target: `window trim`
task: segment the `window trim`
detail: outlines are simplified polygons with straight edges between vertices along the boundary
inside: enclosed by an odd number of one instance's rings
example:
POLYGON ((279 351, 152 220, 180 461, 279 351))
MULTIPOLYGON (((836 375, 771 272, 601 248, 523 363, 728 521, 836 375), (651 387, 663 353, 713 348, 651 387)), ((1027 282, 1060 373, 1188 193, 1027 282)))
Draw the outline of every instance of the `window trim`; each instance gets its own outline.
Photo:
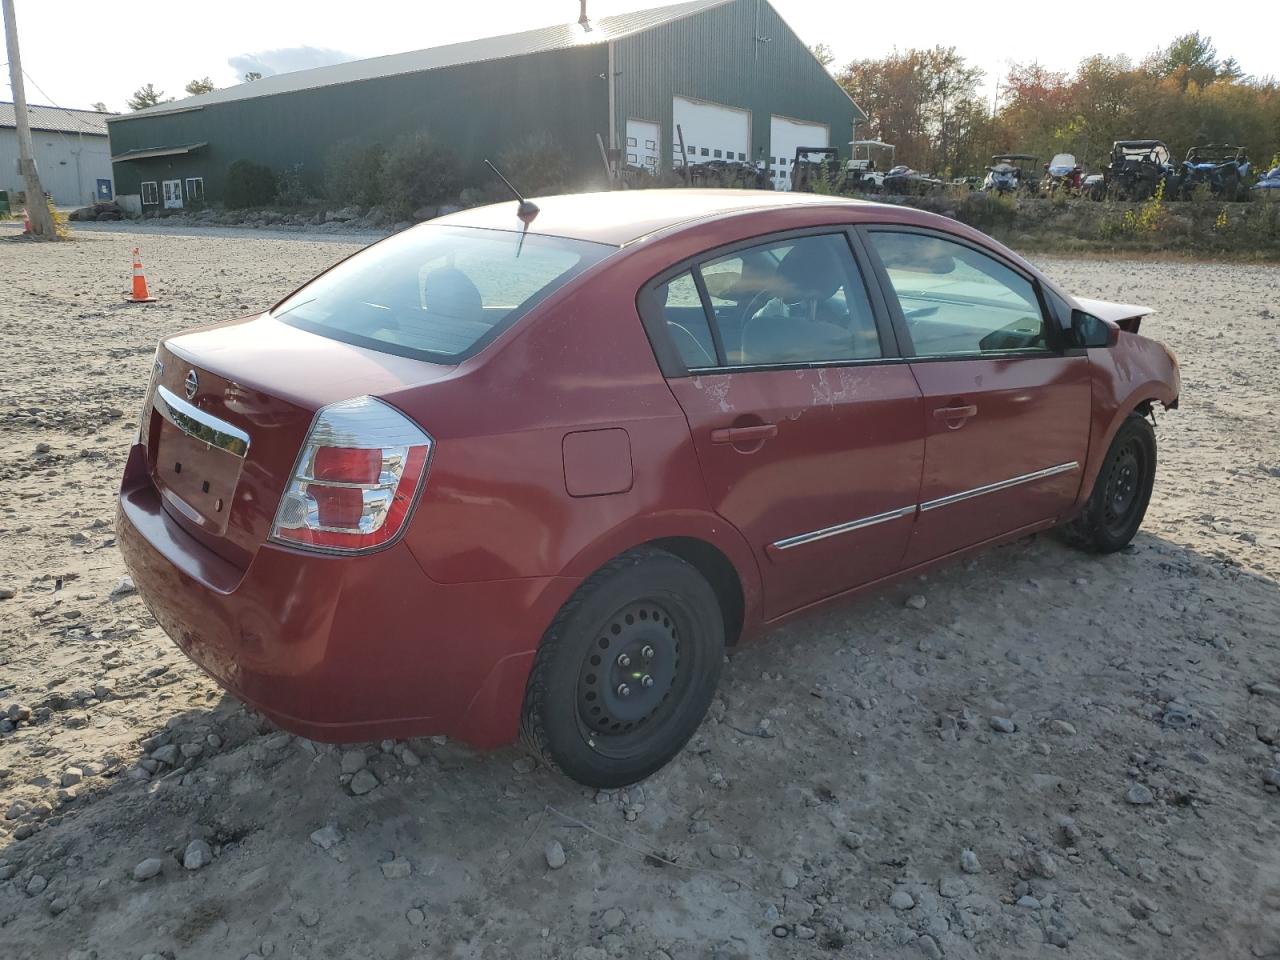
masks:
POLYGON ((160 205, 159 181, 140 181, 140 187, 141 201, 143 205, 160 205), (146 199, 147 193, 146 186, 153 187, 152 193, 153 199, 149 200, 146 199))
POLYGON ((1049 307, 1040 279, 994 250, 963 236, 939 229, 906 224, 874 223, 858 225, 854 230, 864 245, 899 341, 902 356, 913 362, 937 362, 1057 357, 1071 355, 1070 345, 1054 311, 1049 307), (954 243, 988 257, 1025 280, 1031 285, 1039 304, 1041 320, 1046 333, 1047 347, 993 352, 976 351, 961 353, 933 354, 918 355, 894 287, 885 267, 869 235, 876 232, 917 234, 954 243))
POLYGON ((904 363, 908 358, 903 352, 878 278, 872 271, 872 264, 863 241, 854 225, 837 223, 798 228, 752 236, 698 252, 671 265, 652 277, 642 285, 636 297, 637 310, 663 376, 667 379, 765 371, 818 369, 904 363), (856 359, 731 365, 726 362, 719 330, 701 274, 701 265, 742 251, 805 237, 826 235, 844 236, 855 266, 866 291, 882 352, 881 357, 856 359), (655 289, 687 271, 691 272, 703 303, 704 314, 717 350, 717 366, 688 368, 668 332, 665 318, 654 294, 655 289))
POLYGON ((204 191, 204 181, 202 176, 196 176, 183 178, 183 187, 186 192, 187 199, 192 202, 202 202, 205 196, 204 191), (191 188, 191 184, 199 182, 199 194, 197 197, 191 188))

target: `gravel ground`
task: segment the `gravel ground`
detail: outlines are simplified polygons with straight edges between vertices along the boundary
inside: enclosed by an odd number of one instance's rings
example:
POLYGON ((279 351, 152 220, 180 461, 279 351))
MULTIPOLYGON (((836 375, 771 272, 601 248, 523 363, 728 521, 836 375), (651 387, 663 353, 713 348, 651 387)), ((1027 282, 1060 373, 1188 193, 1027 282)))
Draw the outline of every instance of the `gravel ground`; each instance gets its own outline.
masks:
POLYGON ((236 231, 185 236, 87 230, 60 246, 0 241, 0 314, 9 347, 0 355, 0 894, 0 953, 6 958, 496 958, 1033 957, 1280 957, 1280 440, 1274 408, 1280 395, 1280 268, 1042 259, 1043 266, 1079 294, 1153 304, 1159 312, 1143 326, 1183 358, 1184 409, 1160 417, 1161 468, 1146 526, 1129 551, 1096 559, 1039 536, 798 622, 733 655, 711 717, 676 763, 638 788, 597 795, 549 774, 511 748, 483 755, 434 739, 339 750, 280 733, 216 689, 160 632, 127 581, 115 545, 113 501, 157 338, 190 325, 262 308, 355 245, 236 231), (124 306, 131 247, 139 241, 157 305, 124 306))

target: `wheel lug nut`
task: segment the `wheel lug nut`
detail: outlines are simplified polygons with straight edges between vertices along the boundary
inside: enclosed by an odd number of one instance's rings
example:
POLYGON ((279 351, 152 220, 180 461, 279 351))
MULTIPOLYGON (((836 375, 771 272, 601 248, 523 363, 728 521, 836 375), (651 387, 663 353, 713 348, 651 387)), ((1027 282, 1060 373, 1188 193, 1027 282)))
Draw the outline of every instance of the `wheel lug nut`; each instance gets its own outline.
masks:
POLYGON ((645 674, 641 679, 641 683, 643 687, 648 688, 652 688, 654 681, 651 675, 645 674))
POLYGON ((628 654, 622 653, 617 656, 617 665, 624 668, 631 666, 631 659, 628 654))
POLYGON ((650 645, 646 645, 642 648, 641 653, 642 657, 646 660, 652 660, 655 654, 654 648, 650 645))
POLYGON ((628 684, 622 682, 617 688, 616 692, 621 697, 625 697, 630 696, 631 690, 628 684))

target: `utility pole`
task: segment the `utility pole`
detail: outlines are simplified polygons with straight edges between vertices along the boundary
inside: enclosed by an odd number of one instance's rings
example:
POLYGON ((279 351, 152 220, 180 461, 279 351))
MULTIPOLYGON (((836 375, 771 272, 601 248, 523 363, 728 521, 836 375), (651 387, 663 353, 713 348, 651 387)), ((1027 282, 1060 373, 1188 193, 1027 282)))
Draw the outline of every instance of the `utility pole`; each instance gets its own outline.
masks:
POLYGON ((33 155, 31 135, 24 86, 24 79, 20 58, 15 11, 13 0, 0 0, 3 10, 12 93, 14 102, 19 155, 19 171, 25 180, 26 204, 33 238, 40 240, 57 240, 55 227, 40 182, 33 155))

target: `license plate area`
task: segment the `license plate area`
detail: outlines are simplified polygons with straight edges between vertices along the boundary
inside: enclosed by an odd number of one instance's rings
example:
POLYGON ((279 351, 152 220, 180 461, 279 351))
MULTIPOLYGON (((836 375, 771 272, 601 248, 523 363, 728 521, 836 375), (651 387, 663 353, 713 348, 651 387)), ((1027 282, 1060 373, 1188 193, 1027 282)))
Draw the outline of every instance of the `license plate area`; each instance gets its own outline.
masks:
POLYGON ((159 428, 152 465, 153 477, 159 490, 169 504, 203 529, 218 535, 225 533, 233 499, 239 480, 243 459, 186 433, 162 417, 157 417, 159 428))

